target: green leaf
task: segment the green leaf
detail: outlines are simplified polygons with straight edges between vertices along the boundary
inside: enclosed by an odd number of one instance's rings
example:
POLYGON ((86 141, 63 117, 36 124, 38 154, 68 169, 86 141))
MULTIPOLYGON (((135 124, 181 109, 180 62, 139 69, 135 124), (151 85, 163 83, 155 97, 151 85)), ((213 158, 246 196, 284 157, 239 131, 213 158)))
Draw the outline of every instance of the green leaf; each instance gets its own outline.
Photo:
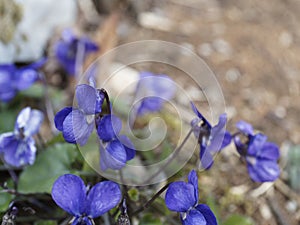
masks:
POLYGON ((12 199, 13 199, 13 195, 9 194, 10 193, 5 193, 1 192, 3 190, 0 186, 0 208, 0 212, 3 212, 7 210, 12 199))
POLYGON ((250 218, 249 217, 236 214, 229 216, 223 224, 224 225, 254 225, 254 221, 250 218))
POLYGON ((139 221, 139 225, 161 225, 163 224, 159 218, 155 217, 153 216, 155 215, 150 214, 146 213, 148 214, 145 214, 141 220, 139 221))
POLYGON ((0 113, 0 133, 11 131, 13 131, 14 127, 15 120, 17 116, 17 110, 6 110, 1 112, 0 113))
POLYGON ((20 95, 21 95, 32 98, 42 98, 44 95, 44 90, 45 88, 43 84, 39 83, 36 83, 34 84, 28 89, 21 92, 20 91, 20 95))
POLYGON ((131 188, 128 192, 129 197, 132 201, 136 202, 139 201, 139 193, 138 189, 134 188, 131 188))
POLYGON ((78 154, 78 152, 75 145, 65 143, 63 144, 57 144, 53 146, 48 147, 45 151, 41 152, 37 157, 35 164, 26 168, 20 175, 18 187, 18 191, 22 193, 51 193, 52 186, 55 180, 60 176, 68 173, 72 173, 71 165, 75 160, 78 154))

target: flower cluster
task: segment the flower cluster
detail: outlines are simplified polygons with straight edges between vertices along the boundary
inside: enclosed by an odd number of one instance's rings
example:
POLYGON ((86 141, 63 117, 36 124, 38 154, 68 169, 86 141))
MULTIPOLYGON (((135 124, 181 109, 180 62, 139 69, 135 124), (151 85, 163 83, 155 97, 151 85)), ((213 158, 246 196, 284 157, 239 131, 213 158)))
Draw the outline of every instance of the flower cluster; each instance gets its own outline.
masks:
POLYGON ((84 59, 89 53, 94 52, 99 50, 99 47, 87 37, 82 37, 80 38, 76 37, 70 29, 67 29, 62 32, 62 40, 58 41, 56 44, 55 49, 55 53, 56 57, 61 65, 62 65, 69 75, 75 75, 76 70, 76 66, 78 54, 82 54, 82 58, 78 59, 81 61, 78 63, 82 63, 84 59))
POLYGON ((255 134, 251 125, 243 121, 239 121, 236 125, 240 132, 234 138, 234 142, 238 152, 243 157, 244 157, 247 163, 248 172, 252 180, 258 182, 262 182, 273 181, 278 178, 280 174, 280 170, 277 162, 280 156, 279 149, 277 145, 273 143, 267 141, 267 137, 263 134, 259 133, 255 134), (243 142, 240 135, 245 136, 247 140, 243 142))
POLYGON ((32 86, 32 85, 39 77, 39 73, 37 70, 41 67, 42 67, 45 62, 45 59, 43 59, 39 61, 30 65, 18 68, 13 64, 4 64, 0 65, 0 100, 4 102, 8 102, 13 99, 18 92, 21 91, 25 90, 32 86))
POLYGON ((6 133, 0 135, 0 153, 4 154, 4 159, 6 163, 11 165, 17 167, 23 166, 29 164, 33 164, 35 160, 36 150, 35 142, 32 136, 37 133, 41 124, 43 120, 43 115, 41 111, 32 109, 29 107, 25 107, 19 114, 16 121, 14 131, 6 133))
POLYGON ((72 225, 93 225, 93 218, 96 218, 102 215, 111 209, 117 206, 121 199, 121 192, 119 186, 115 183, 111 181, 104 181, 96 184, 89 190, 85 185, 81 178, 75 175, 69 174, 65 174, 58 178, 54 183, 52 189, 52 197, 56 204, 74 217, 72 221, 72 225))

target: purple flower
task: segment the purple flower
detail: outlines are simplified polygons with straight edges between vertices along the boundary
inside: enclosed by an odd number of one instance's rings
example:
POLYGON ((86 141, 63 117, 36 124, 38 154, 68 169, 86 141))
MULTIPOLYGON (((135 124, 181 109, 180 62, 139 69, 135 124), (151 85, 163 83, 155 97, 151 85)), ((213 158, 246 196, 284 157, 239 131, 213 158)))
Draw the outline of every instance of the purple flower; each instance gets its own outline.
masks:
POLYGON ((68 73, 70 75, 75 75, 76 67, 75 69, 76 63, 76 57, 80 50, 82 51, 81 53, 83 57, 81 62, 79 63, 83 63, 82 62, 87 55, 92 52, 98 51, 99 48, 98 48, 97 44, 96 44, 86 37, 83 37, 79 38, 74 35, 70 29, 67 29, 63 31, 62 36, 62 40, 58 41, 55 46, 55 54, 59 62, 64 68, 68 73))
POLYGON ((165 198, 165 203, 169 210, 179 212, 181 219, 183 225, 217 225, 216 217, 207 205, 203 204, 198 204, 198 179, 195 171, 193 169, 189 174, 188 178, 188 182, 179 181, 171 183, 166 193, 165 198))
POLYGON ((27 89, 32 86, 33 83, 38 79, 39 75, 38 71, 37 70, 45 63, 45 59, 44 59, 32 64, 30 64, 30 65, 18 68, 13 64, 4 64, 0 65, 0 100, 4 102, 7 102, 14 98, 16 94, 20 91, 26 90, 27 89))
POLYGON ((139 81, 137 87, 136 91, 138 99, 142 99, 137 106, 135 110, 136 110, 137 115, 143 115, 148 112, 156 112, 160 110, 165 102, 173 98, 175 94, 176 88, 175 84, 169 76, 165 75, 155 75, 150 72, 141 72, 139 81))
POLYGON ((104 97, 102 92, 89 85, 85 84, 81 84, 76 87, 75 93, 78 105, 78 108, 66 107, 59 111, 55 116, 55 125, 58 130, 62 132, 65 140, 70 143, 78 143, 82 146, 85 145, 94 128, 95 124, 95 114, 101 113, 101 109, 104 99, 104 97))
POLYGON ((128 137, 124 135, 119 135, 122 127, 122 122, 117 116, 113 115, 105 115, 100 121, 98 125, 98 130, 97 128, 98 135, 101 141, 100 146, 100 166, 101 170, 107 170, 108 168, 118 170, 125 166, 127 161, 131 160, 135 155, 135 149, 132 143, 128 137))
POLYGON ((202 115, 197 109, 193 103, 191 103, 192 108, 197 117, 191 121, 191 125, 195 136, 197 138, 200 145, 200 158, 203 169, 208 169, 212 166, 213 162, 213 155, 215 154, 225 147, 230 144, 231 140, 231 136, 229 132, 225 128, 227 120, 226 114, 222 114, 220 115, 218 124, 213 127, 211 125, 202 115))
POLYGON ((252 180, 258 182, 263 182, 274 181, 279 177, 280 173, 280 169, 277 163, 280 156, 279 149, 277 145, 273 143, 267 141, 267 136, 260 133, 255 134, 251 125, 243 121, 239 121, 236 125, 240 132, 240 133, 234 136, 234 142, 236 146, 237 150, 241 156, 245 158, 247 164, 248 172, 252 180), (242 141, 241 135, 246 136, 246 141, 242 141))
POLYGON ((4 154, 4 159, 6 163, 11 165, 17 167, 23 166, 29 164, 33 164, 35 160, 36 150, 35 142, 32 136, 37 133, 41 124, 43 120, 43 115, 41 111, 37 110, 33 110, 29 107, 25 107, 19 114, 16 121, 14 131, 6 133, 0 135, 0 153, 4 154))
POLYGON ((93 225, 93 218, 97 218, 116 206, 120 202, 121 198, 121 192, 119 186, 115 183, 111 181, 105 181, 98 183, 89 190, 85 185, 81 178, 75 175, 70 174, 66 174, 61 176, 54 182, 52 190, 52 197, 56 204, 70 214, 74 216, 74 218, 72 221, 72 225, 93 225))

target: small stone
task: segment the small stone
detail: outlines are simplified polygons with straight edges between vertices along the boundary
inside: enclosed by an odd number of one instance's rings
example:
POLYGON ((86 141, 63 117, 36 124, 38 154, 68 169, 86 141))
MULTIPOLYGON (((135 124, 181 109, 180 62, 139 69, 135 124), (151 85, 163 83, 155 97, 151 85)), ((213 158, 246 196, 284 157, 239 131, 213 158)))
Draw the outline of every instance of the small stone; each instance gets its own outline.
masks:
POLYGON ((281 119, 285 118, 287 113, 286 110, 286 108, 282 106, 278 106, 276 107, 274 112, 277 117, 281 119))
POLYGON ((154 12, 143 12, 139 14, 138 19, 139 24, 145 28, 158 30, 165 31, 171 31, 174 26, 174 23, 169 18, 165 17, 164 16, 154 12))
POLYGON ((291 33, 284 31, 280 34, 279 39, 279 41, 281 45, 287 48, 291 46, 293 42, 293 37, 291 33))
POLYGON ((226 73, 225 77, 227 81, 231 82, 235 82, 241 75, 240 71, 236 68, 233 68, 229 69, 226 73))
POLYGON ((213 50, 213 49, 209 43, 205 43, 201 44, 198 48, 198 51, 199 55, 206 57, 210 56, 212 54, 213 50))
POLYGON ((293 213, 297 211, 298 206, 297 202, 292 200, 293 201, 288 201, 286 204, 286 209, 291 213, 293 213))
POLYGON ((217 39, 213 41, 213 46, 217 52, 221 53, 222 54, 226 57, 230 57, 232 53, 232 49, 230 45, 230 44, 223 39, 217 39))

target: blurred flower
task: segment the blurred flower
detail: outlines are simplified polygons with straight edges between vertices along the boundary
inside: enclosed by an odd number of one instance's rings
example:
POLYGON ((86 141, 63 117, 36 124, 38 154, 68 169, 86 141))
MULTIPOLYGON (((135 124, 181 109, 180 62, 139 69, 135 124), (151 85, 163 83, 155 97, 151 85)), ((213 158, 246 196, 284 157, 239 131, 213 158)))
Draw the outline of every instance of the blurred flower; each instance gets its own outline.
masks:
POLYGON ((37 133, 41 124, 43 120, 43 115, 41 111, 37 110, 33 110, 29 107, 25 107, 19 114, 16 121, 14 131, 6 133, 0 135, 0 153, 3 153, 5 162, 13 166, 18 167, 29 164, 33 164, 35 160, 36 153, 36 149, 35 142, 32 136, 37 133))
POLYGON ((195 136, 197 138, 200 145, 200 156, 201 164, 204 169, 208 169, 212 166, 213 162, 213 155, 215 154, 225 147, 230 144, 231 140, 231 136, 229 132, 225 128, 227 120, 226 114, 222 114, 220 115, 218 124, 213 127, 210 124, 202 115, 198 110, 192 102, 191 104, 192 108, 197 117, 191 121, 191 125, 195 136))
POLYGON ((32 86, 33 83, 38 79, 39 75, 38 71, 37 70, 44 64, 46 60, 44 59, 43 59, 39 61, 30 65, 18 68, 13 64, 4 64, 0 65, 0 100, 4 102, 7 102, 14 98, 18 91, 22 91, 27 89, 32 86))
POLYGON ((82 63, 85 58, 89 53, 97 51, 99 49, 96 43, 92 42, 89 38, 85 37, 81 37, 81 38, 76 37, 70 29, 65 29, 62 33, 62 40, 58 41, 55 46, 55 54, 59 62, 64 68, 68 73, 70 75, 75 75, 76 67, 76 58, 78 53, 82 54, 82 58, 80 59, 80 63, 82 63), (81 53, 79 52, 82 51, 81 53))
POLYGON ((165 196, 165 203, 169 210, 173 211, 180 212, 181 221, 183 225, 217 225, 216 217, 208 206, 204 204, 198 204, 198 179, 195 171, 193 169, 189 174, 187 183, 182 181, 173 182, 169 186, 165 196))
POLYGON ((111 181, 105 181, 98 183, 89 190, 85 185, 81 178, 75 175, 70 174, 66 174, 61 176, 54 182, 52 190, 52 197, 56 204, 70 214, 74 216, 72 221, 72 225, 83 225, 81 224, 90 225, 94 224, 92 218, 97 218, 116 206, 120 202, 121 198, 121 192, 119 186, 115 183, 111 181))
POLYGON ((251 125, 243 121, 241 121, 236 124, 236 126, 241 132, 234 136, 234 142, 236 146, 237 150, 241 156, 245 158, 247 163, 248 172, 252 180, 258 182, 263 182, 274 181, 279 177, 280 173, 280 169, 277 163, 280 156, 279 149, 277 145, 273 143, 267 141, 267 136, 260 133, 255 134, 251 125), (241 135, 245 136, 246 140, 242 141, 241 135))
POLYGON ((122 122, 117 116, 109 114, 111 115, 105 115, 100 121, 98 125, 97 132, 98 130, 98 135, 101 141, 100 146, 100 164, 101 170, 107 170, 108 168, 118 170, 125 166, 127 161, 131 160, 135 155, 135 149, 132 143, 128 137, 124 135, 119 135, 122 127, 122 122))
POLYGON ((137 99, 142 99, 137 106, 136 111, 137 115, 143 115, 148 112, 156 112, 160 110, 165 102, 171 100, 175 94, 176 88, 174 83, 171 78, 166 75, 155 75, 150 72, 141 72, 139 81, 137 87, 136 91, 137 95, 137 99))
POLYGON ((85 145, 94 128, 95 124, 95 114, 101 113, 101 108, 104 100, 104 96, 102 92, 89 85, 85 84, 81 84, 76 87, 75 93, 78 105, 78 108, 66 107, 59 111, 55 116, 55 125, 58 130, 62 132, 65 140, 70 143, 78 143, 82 146, 85 145))

